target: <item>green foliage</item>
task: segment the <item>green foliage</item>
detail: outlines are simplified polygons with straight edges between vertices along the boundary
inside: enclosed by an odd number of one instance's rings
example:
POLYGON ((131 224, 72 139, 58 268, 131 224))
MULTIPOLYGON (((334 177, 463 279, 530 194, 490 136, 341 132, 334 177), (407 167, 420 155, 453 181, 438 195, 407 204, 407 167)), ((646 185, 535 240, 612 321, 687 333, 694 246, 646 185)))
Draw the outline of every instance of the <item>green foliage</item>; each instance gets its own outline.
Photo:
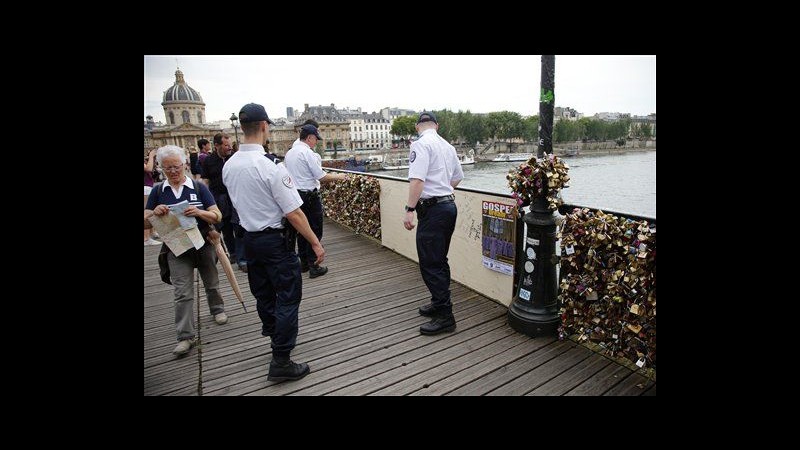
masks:
POLYGON ((539 129, 540 120, 538 115, 533 115, 522 120, 524 125, 522 138, 528 142, 538 143, 539 135, 539 129))
POLYGON ((439 126, 438 133, 441 137, 449 142, 455 141, 459 136, 459 125, 456 119, 456 115, 452 111, 446 110, 434 111, 433 112, 436 116, 439 126))
POLYGON ((478 141, 485 142, 487 133, 484 123, 484 117, 480 115, 475 115, 468 111, 464 113, 460 112, 458 114, 458 119, 460 123, 461 136, 467 144, 473 144, 478 141))
POLYGON ((403 116, 395 119, 390 130, 391 134, 406 138, 407 139, 416 133, 415 125, 416 121, 416 117, 412 116, 403 116))
MULTIPOLYGON (((491 112, 486 114, 474 114, 469 111, 456 113, 445 109, 433 111, 439 123, 438 133, 449 142, 473 145, 478 141, 483 142, 490 140, 503 140, 521 138, 526 142, 537 143, 539 139, 540 116, 536 115, 523 118, 519 113, 508 111, 491 112)), ((629 135, 641 138, 652 138, 652 128, 650 124, 632 124, 628 117, 614 122, 610 122, 589 118, 582 118, 576 121, 560 120, 554 123, 553 142, 560 143, 579 140, 600 141, 626 139, 629 135)), ((391 133, 401 137, 408 138, 416 133, 416 115, 397 118, 392 124, 391 133)))
POLYGON ((488 130, 488 137, 498 139, 509 139, 522 137, 524 133, 524 124, 521 116, 519 113, 508 111, 503 111, 499 112, 494 112, 486 114, 486 127, 488 130))
POLYGON ((559 143, 573 141, 580 139, 583 133, 583 127, 581 123, 577 121, 564 120, 560 120, 554 124, 553 131, 553 143, 559 143))
MULTIPOLYGON (((601 141, 621 139, 625 139, 628 135, 628 130, 631 122, 630 119, 624 119, 613 122, 609 122, 585 117, 576 121, 562 120, 555 123, 554 128, 554 142, 566 142, 578 140, 591 141, 601 141)), ((631 134, 639 133, 638 128, 634 125, 631 129, 631 134)))
POLYGON ((652 137, 652 132, 651 125, 647 123, 642 123, 644 124, 640 124, 640 137, 646 139, 652 137))

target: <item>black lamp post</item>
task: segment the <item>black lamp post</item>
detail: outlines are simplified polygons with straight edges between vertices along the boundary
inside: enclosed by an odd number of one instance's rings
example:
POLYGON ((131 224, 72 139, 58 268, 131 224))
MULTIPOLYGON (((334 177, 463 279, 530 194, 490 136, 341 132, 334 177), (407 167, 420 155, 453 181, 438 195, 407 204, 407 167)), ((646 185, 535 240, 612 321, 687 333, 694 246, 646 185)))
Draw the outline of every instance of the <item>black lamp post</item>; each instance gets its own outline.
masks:
MULTIPOLYGON (((555 216, 549 209, 546 197, 548 190, 548 179, 544 176, 542 180, 543 188, 542 195, 536 198, 531 205, 531 211, 525 215, 523 219, 527 226, 527 236, 525 240, 525 252, 520 262, 521 274, 518 292, 508 310, 508 324, 515 330, 530 336, 552 335, 556 334, 560 321, 558 301, 558 290, 556 244, 557 229, 555 216)), ((540 133, 540 137, 537 155, 541 159, 544 153, 552 154, 552 137, 554 98, 554 55, 541 55, 540 133)))
POLYGON ((238 126, 239 128, 238 118, 235 113, 232 113, 232 115, 230 118, 231 123, 235 131, 235 135, 237 146, 238 149, 238 126))

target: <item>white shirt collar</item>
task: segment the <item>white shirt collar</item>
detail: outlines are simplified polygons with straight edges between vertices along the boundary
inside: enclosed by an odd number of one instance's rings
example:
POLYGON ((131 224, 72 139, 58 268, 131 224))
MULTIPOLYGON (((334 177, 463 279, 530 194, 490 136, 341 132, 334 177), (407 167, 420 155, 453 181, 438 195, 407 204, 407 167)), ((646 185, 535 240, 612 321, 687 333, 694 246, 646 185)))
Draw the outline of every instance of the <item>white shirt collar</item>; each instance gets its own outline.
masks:
POLYGON ((304 146, 310 150, 311 149, 309 145, 304 141, 297 140, 294 145, 300 145, 304 146))
MULTIPOLYGON (((194 188, 193 180, 189 177, 184 175, 184 180, 182 184, 182 185, 187 187, 191 189, 195 189, 194 188)), ((163 185, 162 186, 162 192, 169 186, 171 187, 168 181, 164 181, 163 185)))
POLYGON ((265 150, 263 146, 258 144, 240 144, 239 151, 260 151, 261 153, 265 153, 265 150))
POLYGON ((436 132, 436 129, 434 128, 430 128, 423 131, 423 132, 419 134, 420 137, 424 136, 422 135, 430 134, 430 132, 436 132))

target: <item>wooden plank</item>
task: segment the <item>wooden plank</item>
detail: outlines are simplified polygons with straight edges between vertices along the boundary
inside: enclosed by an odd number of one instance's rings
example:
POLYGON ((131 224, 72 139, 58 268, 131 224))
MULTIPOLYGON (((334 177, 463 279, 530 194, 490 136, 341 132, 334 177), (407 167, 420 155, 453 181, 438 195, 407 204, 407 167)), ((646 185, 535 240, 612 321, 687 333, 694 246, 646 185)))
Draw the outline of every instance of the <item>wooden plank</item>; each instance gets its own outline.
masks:
POLYGON ((599 396, 621 381, 631 373, 630 370, 616 363, 612 363, 565 394, 567 396, 599 396))
POLYGON ((571 390, 613 362, 610 359, 594 354, 579 363, 561 374, 528 393, 525 395, 532 396, 557 395, 563 395, 571 390))
POLYGON ((382 349, 349 362, 345 365, 334 366, 334 370, 347 373, 347 377, 339 377, 290 394, 292 395, 322 395, 348 386, 366 379, 371 379, 393 368, 403 366, 448 347, 480 336, 503 325, 504 317, 479 315, 462 321, 458 321, 458 332, 434 336, 417 335, 412 338, 397 345, 382 349))
POLYGON ((637 373, 631 373, 631 374, 602 395, 607 396, 638 396, 643 394, 647 390, 655 384, 654 382, 637 373))
POLYGON ((507 347, 500 353, 493 356, 478 364, 475 364, 440 380, 428 383, 421 388, 410 394, 414 396, 421 395, 444 395, 461 387, 487 374, 530 354, 555 341, 555 337, 540 337, 532 338, 519 334, 528 338, 518 345, 507 347))
MULTIPOLYGON (((397 328, 390 330, 382 329, 365 335, 359 339, 345 341, 333 346, 311 348, 307 351, 301 351, 292 357, 296 360, 307 362, 311 365, 313 374, 318 377, 321 370, 380 348, 385 348, 388 342, 397 342, 399 338, 409 339, 411 331, 419 329, 419 315, 410 320, 389 328, 397 328), (398 336, 401 332, 404 336, 398 336)), ((216 389, 221 385, 224 392, 228 394, 247 393, 276 383, 268 383, 262 378, 266 373, 266 364, 254 371, 242 372, 242 376, 227 376, 223 379, 217 380, 216 389), (236 382, 236 386, 231 385, 232 380, 236 382), (258 377, 256 383, 251 381, 258 377)), ((292 384, 295 389, 299 389, 304 380, 292 384)), ((276 391, 269 395, 278 395, 276 391)), ((264 361, 268 363, 269 357, 264 361)))
MULTIPOLYGON (((381 336, 343 351, 339 351, 320 349, 311 349, 308 353, 298 352, 297 359, 309 363, 312 369, 311 374, 300 381, 289 383, 262 383, 254 389, 248 389, 234 392, 244 394, 256 393, 256 395, 284 395, 296 391, 305 387, 341 376, 346 376, 349 371, 367 364, 355 365, 360 362, 359 357, 363 359, 376 352, 385 351, 409 340, 420 336, 418 329, 420 324, 424 322, 424 318, 417 315, 413 322, 397 332, 390 335, 381 336)), ((489 310, 487 304, 469 306, 460 316, 467 321, 469 317, 482 314, 489 310)))
MULTIPOLYGON (((388 358, 397 357, 414 350, 432 352, 450 344, 441 344, 440 341, 447 338, 447 336, 421 336, 417 326, 386 340, 377 340, 374 345, 361 346, 339 355, 331 355, 326 358, 328 366, 319 370, 313 368, 310 375, 296 383, 281 383, 269 385, 262 389, 248 394, 257 395, 284 395, 294 393, 309 386, 315 390, 327 392, 342 387, 343 382, 355 383, 361 379, 350 379, 355 371, 364 370, 370 366, 388 358), (346 374, 347 378, 341 378, 346 374)), ((494 320, 497 316, 487 316, 489 309, 485 309, 487 305, 480 305, 471 311, 476 311, 475 315, 462 314, 458 321, 459 332, 448 336, 460 336, 459 339, 467 339, 469 328, 494 320)), ((419 324, 426 322, 424 317, 419 317, 419 324)), ((303 395, 318 395, 309 391, 303 395)))
POLYGON ((583 347, 575 347, 543 364, 533 368, 524 374, 488 393, 486 395, 495 396, 512 395, 514 396, 523 395, 562 373, 590 356, 593 352, 583 347))
POLYGON ((501 386, 531 370, 531 368, 537 367, 542 364, 575 347, 575 344, 566 340, 561 341, 556 341, 527 356, 487 374, 445 395, 467 395, 472 396, 479 395, 483 395, 501 386))
MULTIPOLYGON (((300 322, 300 333, 298 337, 298 346, 296 350, 302 349, 305 344, 351 330, 367 324, 381 321, 392 320, 392 317, 412 311, 412 307, 406 305, 394 306, 391 302, 379 308, 372 310, 369 315, 363 314, 343 315, 338 319, 329 319, 321 326, 316 322, 304 320, 300 322)), ((216 362, 211 361, 210 368, 215 367, 216 362)), ((260 321, 256 328, 260 333, 260 321)))
MULTIPOLYGON (((347 333, 354 332, 353 338, 336 341, 332 341, 328 346, 327 339, 317 340, 314 345, 297 346, 292 356, 295 360, 313 363, 314 370, 318 370, 326 366, 326 357, 338 364, 347 359, 353 357, 351 349, 356 348, 357 352, 365 353, 370 347, 381 345, 394 339, 397 333, 417 330, 423 319, 414 311, 406 310, 400 316, 386 317, 377 322, 365 323, 357 328, 346 331, 347 333)), ((230 377, 225 372, 232 369, 243 370, 258 366, 260 371, 271 359, 269 355, 269 348, 266 348, 260 362, 250 360, 242 364, 234 362, 228 363, 217 370, 207 370, 205 377, 207 387, 216 378, 226 377, 224 383, 228 383, 230 377)), ((464 301, 454 303, 454 308, 457 312, 474 310, 475 305, 464 301)), ((203 364, 205 368, 209 364, 203 364)))
MULTIPOLYGON (((391 360, 384 361, 370 368, 371 371, 381 370, 381 365, 392 368, 381 373, 341 389, 332 391, 326 395, 369 395, 380 391, 387 395, 401 395, 404 391, 403 386, 393 389, 396 384, 416 375, 433 371, 440 368, 442 364, 464 357, 471 361, 473 357, 479 358, 486 352, 480 352, 491 344, 517 334, 514 330, 500 322, 501 326, 485 332, 469 340, 453 344, 439 351, 409 362, 402 362, 399 366, 395 366, 391 360)), ((453 372, 439 372, 443 376, 449 375, 453 372)), ((408 356, 401 360, 408 361, 408 356)))
POLYGON ((487 344, 481 348, 477 348, 476 341, 470 341, 466 353, 459 355, 455 351, 460 346, 455 346, 427 358, 437 358, 437 360, 428 362, 425 357, 417 362, 417 366, 421 365, 425 366, 422 371, 414 375, 414 371, 403 370, 403 374, 394 381, 388 377, 386 373, 382 374, 385 387, 367 394, 370 395, 407 395, 418 390, 423 390, 437 383, 441 384, 441 380, 445 379, 463 371, 468 368, 482 365, 484 361, 495 356, 503 351, 529 341, 530 337, 515 332, 508 327, 509 332, 505 334, 506 330, 502 327, 492 331, 486 338, 487 344))
MULTIPOLYGON (((374 345, 381 339, 389 339, 397 333, 418 327, 418 315, 412 315, 409 310, 406 320, 395 326, 372 329, 370 324, 365 324, 357 334, 351 339, 339 341, 328 346, 322 341, 318 341, 318 345, 297 347, 292 356, 293 360, 313 363, 314 370, 321 369, 319 359, 329 355, 336 355, 336 359, 340 361, 345 358, 345 351, 358 346, 360 351, 364 351, 374 345)), ((265 346, 263 355, 258 356, 258 360, 248 360, 242 363, 237 362, 209 370, 204 379, 209 390, 218 388, 245 379, 253 378, 253 372, 247 370, 256 367, 260 374, 271 359, 270 349, 265 346), (241 376, 231 372, 241 372, 241 376)))

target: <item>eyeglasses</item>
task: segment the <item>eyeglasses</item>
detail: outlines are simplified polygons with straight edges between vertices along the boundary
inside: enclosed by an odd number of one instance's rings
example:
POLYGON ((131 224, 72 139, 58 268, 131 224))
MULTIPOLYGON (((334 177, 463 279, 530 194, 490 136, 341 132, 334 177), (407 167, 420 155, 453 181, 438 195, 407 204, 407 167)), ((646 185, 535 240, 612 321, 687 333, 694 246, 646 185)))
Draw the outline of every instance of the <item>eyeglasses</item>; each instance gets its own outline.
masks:
POLYGON ((163 167, 163 170, 169 172, 178 172, 182 170, 183 169, 183 165, 179 165, 181 166, 177 166, 163 167))

